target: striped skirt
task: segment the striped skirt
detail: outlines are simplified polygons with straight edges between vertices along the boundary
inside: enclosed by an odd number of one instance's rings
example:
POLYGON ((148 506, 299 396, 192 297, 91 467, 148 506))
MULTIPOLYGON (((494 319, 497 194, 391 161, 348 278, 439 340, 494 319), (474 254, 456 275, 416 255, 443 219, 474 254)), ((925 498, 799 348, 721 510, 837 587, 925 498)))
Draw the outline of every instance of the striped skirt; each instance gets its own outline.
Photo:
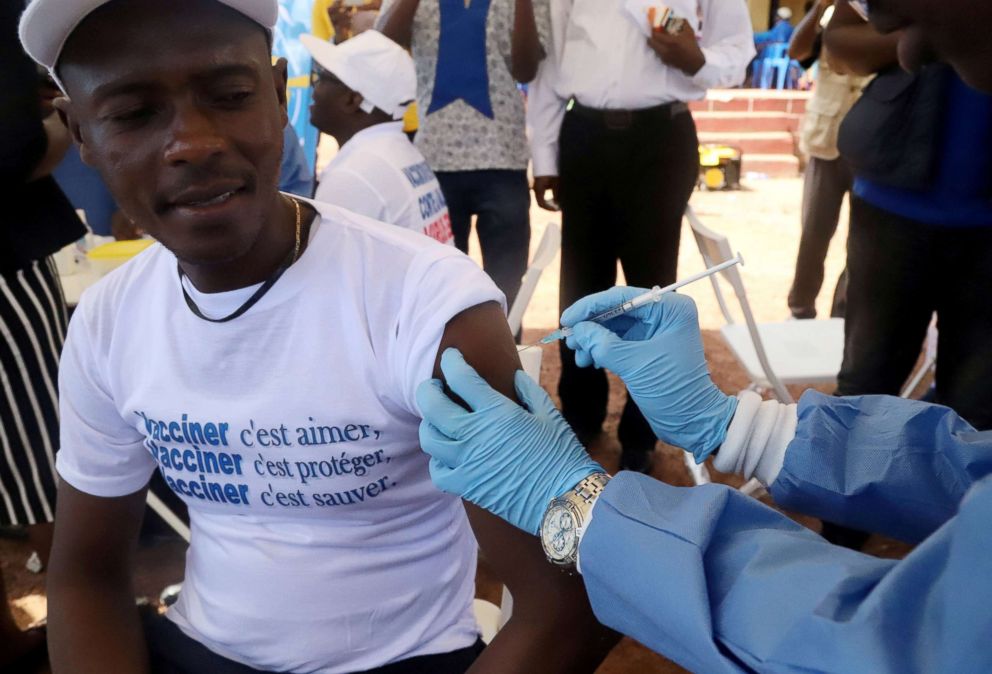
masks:
POLYGON ((9 275, 0 275, 0 525, 28 525, 52 521, 54 517, 56 482, 54 456, 59 440, 57 381, 58 362, 67 327, 67 315, 58 276, 52 258, 47 258, 9 275))

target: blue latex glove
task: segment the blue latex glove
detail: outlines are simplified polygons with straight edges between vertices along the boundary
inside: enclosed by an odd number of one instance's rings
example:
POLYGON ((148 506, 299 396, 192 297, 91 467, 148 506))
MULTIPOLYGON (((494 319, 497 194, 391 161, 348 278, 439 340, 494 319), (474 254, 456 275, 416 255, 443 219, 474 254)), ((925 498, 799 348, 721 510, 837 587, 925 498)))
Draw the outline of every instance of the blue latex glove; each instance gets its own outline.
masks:
POLYGON ((710 377, 704 355, 696 307, 691 298, 672 293, 664 295, 661 301, 640 307, 601 325, 585 320, 647 291, 630 287, 617 287, 582 299, 567 309, 561 317, 561 325, 574 329, 573 335, 567 338, 567 345, 574 350, 577 364, 581 367, 594 366, 611 370, 623 380, 635 402, 647 419, 658 438, 692 453, 699 463, 722 444, 738 400, 721 392, 710 377))
POLYGON ((431 457, 430 472, 435 485, 441 490, 458 495, 536 536, 548 502, 570 490, 589 474, 606 471, 591 459, 543 389, 521 370, 515 373, 515 390, 523 407, 493 389, 464 359, 457 349, 448 349, 442 354, 441 367, 449 388, 470 406, 471 412, 453 401, 444 393, 442 383, 437 378, 422 382, 417 391, 417 401, 423 415, 420 431, 421 446, 431 457))

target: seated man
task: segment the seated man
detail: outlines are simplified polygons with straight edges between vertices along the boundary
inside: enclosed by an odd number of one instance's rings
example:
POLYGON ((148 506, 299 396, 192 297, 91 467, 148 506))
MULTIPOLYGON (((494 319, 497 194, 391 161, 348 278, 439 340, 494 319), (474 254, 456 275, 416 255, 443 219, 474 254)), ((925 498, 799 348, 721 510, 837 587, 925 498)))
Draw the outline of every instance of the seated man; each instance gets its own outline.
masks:
POLYGON ((340 150, 321 175, 315 198, 374 218, 428 235, 443 243, 454 244, 448 209, 436 177, 423 156, 403 132, 403 114, 416 93, 416 77, 413 61, 403 48, 376 31, 367 31, 337 46, 310 35, 301 36, 301 40, 313 57, 317 74, 311 109, 311 123, 337 140, 340 150))
POLYGON ((482 656, 472 612, 476 543, 461 503, 431 487, 427 459, 418 448, 415 386, 437 368, 438 350, 457 344, 495 385, 510 395, 517 356, 500 307, 501 295, 468 258, 427 238, 327 205, 292 198, 276 191, 286 115, 286 63, 270 64, 271 29, 277 17, 277 0, 33 0, 20 21, 25 51, 55 74, 67 96, 56 101, 85 162, 97 168, 126 216, 159 242, 85 293, 71 324, 60 367, 61 439, 55 540, 49 571, 49 637, 53 671, 77 674, 119 672, 462 672, 475 660, 473 671, 591 672, 612 642, 593 619, 576 581, 545 567, 537 541, 473 509, 470 518, 481 548, 517 600, 513 617, 482 656), (134 554, 148 479, 156 467, 190 507, 192 532, 183 591, 166 617, 140 622, 131 591, 134 554))

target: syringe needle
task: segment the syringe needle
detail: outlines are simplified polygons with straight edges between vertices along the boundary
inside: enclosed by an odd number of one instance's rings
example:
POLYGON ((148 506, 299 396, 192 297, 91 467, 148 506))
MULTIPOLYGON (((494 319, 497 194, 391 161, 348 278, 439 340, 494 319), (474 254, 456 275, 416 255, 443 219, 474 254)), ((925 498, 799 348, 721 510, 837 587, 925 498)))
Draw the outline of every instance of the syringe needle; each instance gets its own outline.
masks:
MULTIPOLYGON (((625 313, 651 301, 659 301, 663 295, 710 276, 737 264, 743 265, 744 261, 739 252, 736 257, 697 273, 677 282, 661 288, 657 287, 625 302, 588 319, 595 322, 601 322, 625 313)), ((549 334, 540 340, 540 344, 548 344, 565 338, 573 334, 570 327, 562 327, 549 334)))

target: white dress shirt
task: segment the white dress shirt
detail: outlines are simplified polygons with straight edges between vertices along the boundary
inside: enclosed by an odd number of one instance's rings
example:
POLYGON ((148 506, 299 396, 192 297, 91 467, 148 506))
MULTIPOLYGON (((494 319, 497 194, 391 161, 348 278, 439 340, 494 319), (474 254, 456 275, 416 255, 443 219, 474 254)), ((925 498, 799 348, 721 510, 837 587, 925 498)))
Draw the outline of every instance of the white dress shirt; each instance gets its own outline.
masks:
POLYGON ((642 109, 671 102, 702 99, 709 88, 737 86, 743 81, 747 65, 755 54, 750 16, 744 0, 664 0, 676 16, 686 18, 699 37, 706 63, 693 77, 666 65, 648 45, 646 28, 638 23, 625 6, 629 0, 551 0, 551 24, 552 48, 543 62, 529 93, 528 118, 535 175, 557 175, 558 138, 562 119, 569 99, 573 97, 584 106, 602 109, 642 109))

